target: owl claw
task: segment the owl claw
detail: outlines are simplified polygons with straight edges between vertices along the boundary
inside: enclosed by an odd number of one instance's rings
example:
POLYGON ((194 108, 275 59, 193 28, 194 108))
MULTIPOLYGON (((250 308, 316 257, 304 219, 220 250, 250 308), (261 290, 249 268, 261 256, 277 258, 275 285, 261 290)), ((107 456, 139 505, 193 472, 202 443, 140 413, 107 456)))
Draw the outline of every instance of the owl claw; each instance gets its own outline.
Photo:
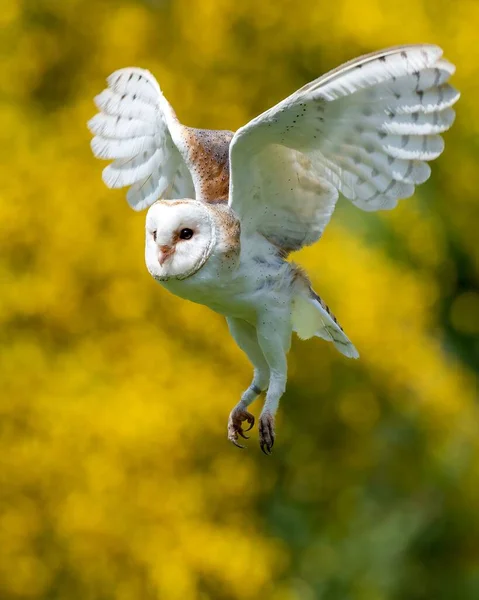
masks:
POLYGON ((270 413, 266 413, 260 416, 259 427, 260 447, 263 453, 267 455, 271 455, 275 439, 274 422, 274 417, 270 413))
POLYGON ((241 449, 246 449, 246 446, 239 444, 238 441, 229 436, 229 440, 237 447, 241 449))
MULTIPOLYGON (((254 416, 249 413, 246 413, 248 416, 247 420, 249 424, 249 425, 248 429, 243 430, 246 432, 250 431, 253 427, 255 422, 255 420, 254 416)), ((247 438, 245 439, 249 439, 249 436, 244 436, 242 436, 247 438)))
POLYGON ((245 410, 240 408, 234 408, 230 415, 228 423, 228 439, 235 445, 240 448, 244 448, 246 447, 238 443, 238 435, 245 439, 249 439, 249 437, 244 434, 254 426, 255 419, 253 415, 245 410), (247 421, 249 425, 248 429, 244 430, 241 424, 245 421, 247 421))

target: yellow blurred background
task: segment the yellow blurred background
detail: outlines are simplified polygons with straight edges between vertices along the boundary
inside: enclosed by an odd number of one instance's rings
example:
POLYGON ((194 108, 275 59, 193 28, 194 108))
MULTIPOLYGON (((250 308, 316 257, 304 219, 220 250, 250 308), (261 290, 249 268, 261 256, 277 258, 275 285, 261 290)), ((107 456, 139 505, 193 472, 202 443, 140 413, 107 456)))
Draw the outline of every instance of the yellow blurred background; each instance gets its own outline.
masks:
POLYGON ((256 599, 301 600, 477 600, 479 596, 479 448, 477 394, 479 363, 479 157, 477 103, 479 92, 478 0, 347 0, 305 2, 301 0, 2 0, 0 10, 0 135, 1 139, 0 238, 0 596, 2 600, 225 600, 256 599), (251 366, 233 343, 221 316, 167 294, 147 273, 143 259, 144 215, 129 210, 122 191, 108 191, 101 182, 101 164, 91 156, 85 121, 95 113, 92 99, 113 69, 135 65, 152 70, 183 123, 198 127, 235 129, 313 78, 355 56, 395 44, 426 41, 439 44, 458 69, 453 83, 462 93, 453 130, 445 135, 446 151, 434 164, 432 178, 392 213, 365 214, 342 200, 321 242, 297 256, 359 350, 362 359, 350 362, 323 341, 294 342, 290 357, 289 385, 279 411, 277 441, 272 458, 260 454, 255 432, 245 452, 226 442, 226 417, 250 380, 251 366))

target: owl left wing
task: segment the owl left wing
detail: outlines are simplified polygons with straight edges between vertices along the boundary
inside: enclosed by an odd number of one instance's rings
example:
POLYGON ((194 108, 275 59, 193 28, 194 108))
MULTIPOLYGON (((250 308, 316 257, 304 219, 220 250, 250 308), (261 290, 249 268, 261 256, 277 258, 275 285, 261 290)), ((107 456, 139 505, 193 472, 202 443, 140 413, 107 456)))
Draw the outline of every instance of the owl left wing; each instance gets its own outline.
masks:
POLYGON ((368 211, 393 208, 399 199, 412 196, 416 185, 424 182, 430 175, 429 161, 439 156, 445 146, 440 135, 452 125, 454 112, 451 107, 460 95, 446 82, 454 70, 454 66, 441 58, 442 50, 434 45, 416 45, 393 48, 365 56, 345 64, 305 86, 237 131, 230 145, 230 167, 231 173, 229 204, 240 217, 243 230, 258 231, 285 251, 296 250, 319 239, 334 209, 339 192, 361 209, 368 211))
POLYGON ((155 78, 149 71, 135 67, 128 67, 116 71, 107 78, 108 87, 94 99, 99 111, 87 124, 94 136, 91 145, 94 155, 102 159, 115 159, 103 171, 103 180, 109 188, 129 187, 126 200, 134 210, 143 210, 159 199, 189 198, 207 202, 227 199, 229 182, 228 151, 233 132, 196 129, 181 124, 155 78))

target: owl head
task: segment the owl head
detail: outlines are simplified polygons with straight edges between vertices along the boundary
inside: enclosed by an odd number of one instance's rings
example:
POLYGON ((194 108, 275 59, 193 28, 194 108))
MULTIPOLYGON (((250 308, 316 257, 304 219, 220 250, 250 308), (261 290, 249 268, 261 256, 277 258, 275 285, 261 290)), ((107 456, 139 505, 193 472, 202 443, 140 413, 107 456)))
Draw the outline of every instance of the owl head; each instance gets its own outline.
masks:
POLYGON ((161 200, 151 206, 146 216, 146 239, 145 258, 148 271, 156 280, 184 279, 196 273, 206 262, 215 248, 217 236, 217 229, 212 213, 204 203, 193 200, 161 200))

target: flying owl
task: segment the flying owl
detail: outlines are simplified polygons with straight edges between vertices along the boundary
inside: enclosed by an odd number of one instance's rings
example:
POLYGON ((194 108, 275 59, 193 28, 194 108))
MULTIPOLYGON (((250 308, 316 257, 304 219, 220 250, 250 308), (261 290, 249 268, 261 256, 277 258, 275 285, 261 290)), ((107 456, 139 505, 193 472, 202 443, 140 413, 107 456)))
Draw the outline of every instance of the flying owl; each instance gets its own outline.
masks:
POLYGON ((315 336, 328 340, 345 356, 356 359, 359 354, 328 307, 312 288, 309 278, 299 266, 287 260, 289 253, 318 241, 333 212, 340 194, 364 211, 391 209, 431 175, 427 162, 439 156, 445 147, 440 134, 450 128, 455 117, 452 107, 460 95, 447 81, 456 68, 442 57, 442 49, 433 45, 412 45, 388 49, 355 59, 312 81, 235 132, 189 128, 180 123, 152 74, 140 68, 119 69, 107 78, 108 87, 94 99, 100 112, 88 122, 95 157, 115 160, 103 170, 103 180, 110 189, 130 186, 126 197, 133 210, 147 209, 145 262, 152 277, 175 295, 207 306, 225 316, 232 336, 254 366, 253 380, 229 415, 228 437, 237 447, 255 422, 247 407, 264 391, 266 398, 259 420, 259 438, 261 450, 270 455, 275 438, 275 415, 287 381, 287 355, 294 330, 302 340, 315 336))

